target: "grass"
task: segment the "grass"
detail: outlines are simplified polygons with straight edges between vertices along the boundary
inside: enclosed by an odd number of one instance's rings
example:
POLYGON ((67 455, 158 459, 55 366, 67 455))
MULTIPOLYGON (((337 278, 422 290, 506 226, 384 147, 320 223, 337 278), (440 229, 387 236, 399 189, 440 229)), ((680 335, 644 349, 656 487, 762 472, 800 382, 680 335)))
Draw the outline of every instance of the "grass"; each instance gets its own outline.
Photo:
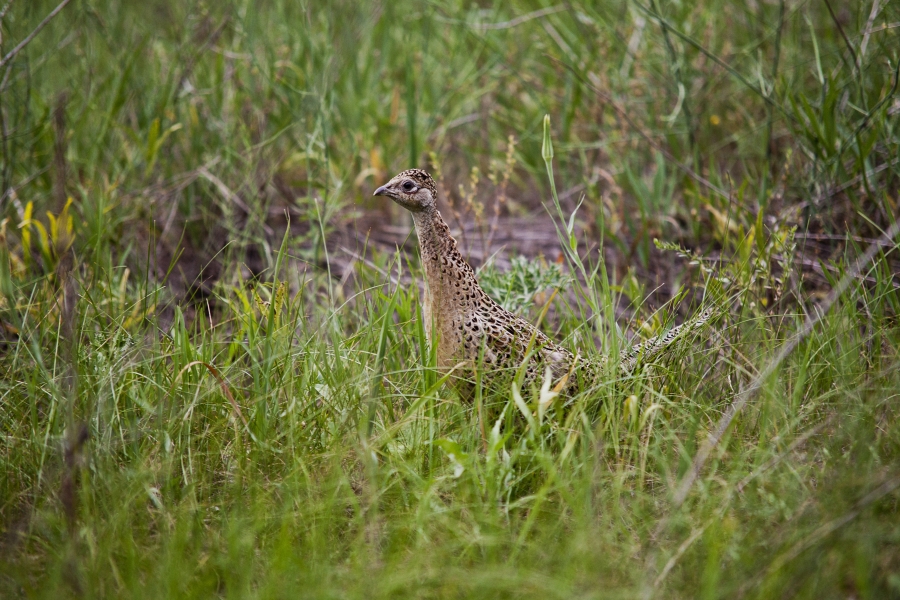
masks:
MULTIPOLYGON (((900 598, 900 499, 898 217, 898 7, 895 3, 739 2, 458 3, 122 2, 75 0, 0 68, 2 139, 0 225, 0 597, 802 597, 900 598), (633 337, 651 337, 705 300, 723 311, 713 328, 630 377, 610 376, 549 412, 529 412, 539 390, 485 394, 465 405, 441 379, 423 332, 417 254, 362 238, 349 250, 339 241, 358 216, 407 224, 406 215, 369 197, 373 188, 410 164, 440 169, 445 214, 475 225, 485 256, 508 253, 491 242, 508 214, 555 226, 554 255, 483 273, 491 290, 531 320, 561 286, 542 327, 584 355, 615 352, 633 337)), ((13 3, 3 14, 1 56, 7 56, 57 5, 39 0, 13 3)))

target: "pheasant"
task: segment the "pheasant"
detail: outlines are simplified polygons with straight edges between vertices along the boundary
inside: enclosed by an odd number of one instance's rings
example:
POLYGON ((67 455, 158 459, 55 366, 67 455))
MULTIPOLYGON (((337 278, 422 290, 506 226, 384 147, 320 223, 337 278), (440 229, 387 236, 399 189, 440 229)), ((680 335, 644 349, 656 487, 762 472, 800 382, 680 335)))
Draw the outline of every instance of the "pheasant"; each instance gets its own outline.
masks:
MULTIPOLYGON (((516 369, 525 361, 525 381, 532 381, 549 371, 556 391, 572 391, 578 381, 591 383, 599 375, 603 362, 582 359, 552 340, 526 320, 507 311, 485 293, 479 285, 474 271, 462 256, 448 226, 437 209, 437 193, 434 179, 422 169, 404 170, 374 192, 374 196, 387 196, 412 214, 419 242, 426 283, 423 311, 426 335, 429 344, 436 343, 437 367, 442 374, 461 366, 463 372, 472 372, 479 363, 489 376, 501 371, 516 369)), ((653 338, 622 353, 618 367, 624 372, 630 372, 640 360, 656 356, 687 328, 699 328, 710 318, 711 312, 705 311, 690 321, 674 328, 662 337, 653 338)), ((471 394, 472 383, 462 376, 456 380, 457 387, 465 397, 471 394)))

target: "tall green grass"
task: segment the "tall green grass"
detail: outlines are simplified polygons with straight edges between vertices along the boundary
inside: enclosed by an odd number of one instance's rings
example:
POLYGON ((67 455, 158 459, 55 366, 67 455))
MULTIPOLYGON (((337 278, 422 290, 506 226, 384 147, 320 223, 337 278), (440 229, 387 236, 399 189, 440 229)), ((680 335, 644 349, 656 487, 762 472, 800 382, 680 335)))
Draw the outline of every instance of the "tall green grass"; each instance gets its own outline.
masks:
MULTIPOLYGON (((897 75, 900 12, 893 3, 704 2, 466 3, 116 2, 75 0, 0 71, 2 132, 0 241, 0 594, 4 597, 816 597, 900 597, 897 392, 900 388, 896 235, 898 186, 897 75), (487 272, 484 280, 529 319, 537 318, 548 288, 566 283, 543 327, 583 355, 615 354, 631 336, 653 336, 705 299, 724 313, 704 336, 626 378, 613 374, 545 414, 534 406, 541 390, 478 394, 473 405, 463 403, 439 376, 422 325, 416 256, 358 242, 348 277, 337 275, 348 253, 328 241, 361 211, 382 211, 400 224, 407 216, 368 198, 374 186, 402 168, 427 165, 433 152, 450 198, 489 229, 495 193, 513 215, 533 210, 556 227, 564 269, 514 261, 510 273, 487 272)), ((2 21, 2 57, 56 6, 42 1, 12 4, 2 21)))

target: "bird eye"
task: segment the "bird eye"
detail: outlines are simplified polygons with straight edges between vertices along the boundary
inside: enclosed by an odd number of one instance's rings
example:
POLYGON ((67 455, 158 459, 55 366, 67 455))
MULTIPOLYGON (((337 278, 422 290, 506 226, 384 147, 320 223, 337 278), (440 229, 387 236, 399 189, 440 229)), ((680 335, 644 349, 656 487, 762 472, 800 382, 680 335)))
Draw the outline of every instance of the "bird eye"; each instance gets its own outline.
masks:
POLYGON ((415 185, 412 181, 408 180, 402 184, 402 189, 406 192, 411 192, 415 189, 415 185))

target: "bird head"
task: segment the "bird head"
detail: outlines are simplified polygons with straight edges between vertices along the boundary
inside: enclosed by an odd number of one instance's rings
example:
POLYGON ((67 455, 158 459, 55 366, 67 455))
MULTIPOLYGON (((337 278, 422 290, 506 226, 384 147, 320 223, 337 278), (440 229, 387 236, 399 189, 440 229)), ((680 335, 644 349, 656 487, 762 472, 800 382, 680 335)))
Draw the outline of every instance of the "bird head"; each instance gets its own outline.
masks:
POLYGON ((427 172, 419 169, 412 169, 401 172, 384 185, 375 190, 374 196, 387 196, 411 212, 420 212, 435 208, 437 195, 434 180, 427 172))

